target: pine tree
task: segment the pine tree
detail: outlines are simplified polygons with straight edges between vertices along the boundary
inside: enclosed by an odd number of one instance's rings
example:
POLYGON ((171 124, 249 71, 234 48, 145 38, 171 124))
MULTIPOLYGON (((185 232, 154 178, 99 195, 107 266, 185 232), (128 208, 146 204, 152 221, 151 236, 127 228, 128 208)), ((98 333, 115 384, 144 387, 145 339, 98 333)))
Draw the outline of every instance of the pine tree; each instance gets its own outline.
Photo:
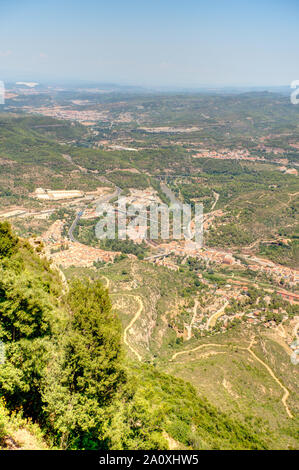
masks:
POLYGON ((18 242, 18 238, 13 234, 9 223, 6 221, 2 222, 0 222, 0 259, 2 258, 11 256, 18 242))
POLYGON ((123 357, 121 345, 121 328, 120 321, 112 310, 108 292, 99 281, 93 282, 75 280, 71 286, 68 297, 68 303, 71 315, 71 332, 65 348, 67 370, 69 375, 71 389, 76 392, 83 393, 87 396, 95 397, 102 403, 109 401, 117 389, 119 384, 124 380, 124 373, 122 365, 123 357))
POLYGON ((45 382, 43 399, 50 426, 59 438, 59 445, 65 448, 69 446, 79 448, 97 448, 101 445, 99 441, 100 429, 103 425, 105 410, 111 403, 125 381, 125 374, 123 366, 123 356, 121 342, 121 325, 116 315, 112 310, 108 292, 99 281, 93 282, 87 280, 83 281, 75 280, 71 285, 66 301, 70 316, 69 327, 62 337, 59 350, 49 365, 45 382))

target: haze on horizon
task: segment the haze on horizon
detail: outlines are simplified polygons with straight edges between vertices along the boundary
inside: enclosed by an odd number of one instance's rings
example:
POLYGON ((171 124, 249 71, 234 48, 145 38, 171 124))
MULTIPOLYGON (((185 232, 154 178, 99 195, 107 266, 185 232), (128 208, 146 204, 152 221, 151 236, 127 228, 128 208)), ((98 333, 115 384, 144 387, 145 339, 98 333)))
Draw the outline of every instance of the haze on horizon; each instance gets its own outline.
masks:
POLYGON ((224 1, 178 0, 127 1, 113 0, 109 2, 90 0, 66 0, 62 3, 57 0, 36 1, 1 0, 0 25, 0 80, 77 80, 147 86, 178 86, 185 87, 216 86, 275 86, 288 85, 294 80, 299 79, 299 29, 297 24, 299 5, 297 0, 254 0, 250 2, 233 0, 224 1))

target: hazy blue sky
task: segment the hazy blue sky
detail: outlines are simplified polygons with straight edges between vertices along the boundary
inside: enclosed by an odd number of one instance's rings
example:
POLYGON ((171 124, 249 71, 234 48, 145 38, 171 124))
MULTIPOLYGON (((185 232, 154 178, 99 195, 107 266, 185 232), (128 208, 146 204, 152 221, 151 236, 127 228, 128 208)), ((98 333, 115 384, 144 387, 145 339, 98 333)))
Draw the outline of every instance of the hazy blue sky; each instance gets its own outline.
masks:
POLYGON ((131 84, 196 86, 209 85, 289 85, 292 80, 299 79, 299 0, 218 0, 214 1, 188 0, 60 0, 0 0, 0 80, 15 79, 19 80, 78 79, 131 84))

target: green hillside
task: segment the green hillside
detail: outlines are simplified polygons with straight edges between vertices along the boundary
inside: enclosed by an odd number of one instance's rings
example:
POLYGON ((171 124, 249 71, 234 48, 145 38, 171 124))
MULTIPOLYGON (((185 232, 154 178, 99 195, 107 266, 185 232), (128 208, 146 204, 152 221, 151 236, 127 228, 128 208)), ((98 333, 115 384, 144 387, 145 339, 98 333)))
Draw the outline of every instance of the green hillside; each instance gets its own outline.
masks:
MULTIPOLYGON (((197 391, 200 397, 207 397, 208 402, 252 430, 263 439, 264 445, 271 449, 295 449, 299 448, 298 423, 299 410, 298 408, 299 384, 298 367, 291 363, 289 349, 281 337, 279 329, 268 329, 261 325, 252 325, 246 322, 240 323, 236 322, 235 326, 219 334, 218 330, 201 332, 194 327, 191 340, 186 338, 186 325, 190 324, 194 310, 195 300, 199 303, 200 310, 216 303, 218 298, 213 292, 214 276, 209 287, 203 284, 197 285, 196 278, 187 269, 177 272, 143 261, 124 259, 111 265, 98 268, 69 268, 65 270, 67 278, 90 276, 90 278, 103 280, 108 287, 113 304, 118 313, 126 332, 127 350, 130 357, 154 365, 156 371, 170 374, 192 384, 197 391), (142 306, 140 316, 135 315, 142 306)), ((283 323, 282 332, 292 331, 296 320, 289 321, 291 318, 283 323)))
POLYGON ((0 114, 0 208, 14 204, 22 204, 26 206, 38 206, 38 202, 28 199, 28 195, 38 187, 49 187, 53 189, 74 189, 91 190, 102 184, 91 175, 87 176, 79 172, 65 157, 72 145, 74 145, 78 138, 83 136, 85 131, 80 125, 71 126, 71 124, 39 116, 33 117, 5 114, 0 114))
POLYGON ((14 442, 17 448, 22 448, 20 435, 28 434, 34 442, 39 442, 40 448, 97 449, 165 449, 169 447, 203 449, 265 449, 264 439, 245 425, 229 417, 198 394, 190 383, 158 371, 152 365, 140 365, 126 359, 123 348, 120 321, 112 310, 108 292, 99 281, 83 280, 74 280, 68 285, 62 282, 59 272, 52 270, 48 262, 40 257, 26 241, 15 237, 7 223, 0 223, 0 332, 4 353, 0 367, 0 390, 2 398, 0 410, 0 436, 3 448, 7 448, 9 442, 14 442))

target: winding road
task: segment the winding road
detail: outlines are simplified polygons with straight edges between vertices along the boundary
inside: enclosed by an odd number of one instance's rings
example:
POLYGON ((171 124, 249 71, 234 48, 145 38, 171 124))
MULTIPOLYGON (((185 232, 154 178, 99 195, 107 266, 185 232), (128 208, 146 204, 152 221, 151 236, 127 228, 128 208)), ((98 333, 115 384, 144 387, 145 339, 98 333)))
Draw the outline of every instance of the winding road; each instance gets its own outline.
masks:
POLYGON ((131 294, 124 294, 130 296, 131 296, 135 298, 139 304, 139 307, 137 311, 132 319, 124 331, 124 342, 129 348, 137 357, 140 362, 141 362, 142 358, 140 354, 130 345, 127 338, 127 334, 139 317, 144 307, 141 297, 131 294))
POLYGON ((219 194, 217 192, 213 191, 213 196, 214 194, 215 199, 210 210, 211 213, 214 209, 219 199, 219 194))
POLYGON ((207 329, 209 329, 211 327, 215 326, 217 319, 224 314, 225 309, 229 304, 229 302, 227 300, 224 305, 218 310, 210 317, 209 318, 207 324, 207 329))
MULTIPOLYGON (((287 401, 289 397, 289 392, 287 389, 276 376, 271 368, 254 353, 251 349, 254 343, 254 337, 252 337, 249 346, 245 348, 238 345, 235 346, 238 348, 249 352, 254 358, 257 361, 264 366, 270 375, 280 387, 284 391, 283 396, 281 400, 284 407, 289 418, 293 418, 294 417, 290 410, 288 406, 287 401)), ((182 351, 176 353, 171 357, 170 361, 172 361, 180 355, 187 354, 202 349, 202 348, 211 346, 216 347, 222 347, 229 346, 224 344, 206 343, 191 349, 182 351)))
POLYGON ((188 332, 187 339, 188 340, 190 340, 192 335, 192 326, 195 320, 197 312, 197 308, 199 303, 197 299, 196 298, 194 306, 192 319, 190 325, 189 324, 186 328, 188 332))
POLYGON ((223 347, 224 345, 213 343, 205 343, 207 344, 203 344, 191 349, 186 350, 178 352, 174 354, 173 355, 170 360, 171 362, 177 357, 181 355, 186 354, 192 352, 194 352, 203 348, 206 347, 210 346, 223 347))
POLYGON ((110 280, 104 275, 101 275, 101 277, 105 279, 106 283, 106 289, 109 289, 110 284, 110 280))
POLYGON ((254 336, 251 340, 249 347, 245 348, 241 348, 247 350, 255 359, 265 367, 271 376, 278 384, 282 389, 284 392, 283 396, 281 400, 289 417, 293 419, 293 416, 289 409, 288 405, 287 404, 287 400, 289 396, 289 392, 275 375, 272 369, 254 353, 251 349, 254 343, 254 336))
MULTIPOLYGON (((276 376, 271 368, 252 351, 252 347, 255 341, 253 336, 248 347, 244 347, 236 346, 246 351, 267 370, 270 375, 283 391, 283 395, 281 399, 283 405, 289 418, 294 418, 288 406, 287 401, 289 397, 289 392, 287 389, 276 376)), ((139 305, 139 306, 134 316, 124 330, 124 342, 141 363, 142 357, 136 349, 131 346, 128 340, 128 333, 140 316, 144 308, 144 305, 141 297, 133 294, 124 294, 135 298, 139 305)), ((215 347, 224 347, 229 345, 227 345, 212 343, 206 343, 191 349, 174 353, 170 360, 172 361, 181 355, 188 354, 210 346, 215 347)), ((217 320, 223 313, 229 303, 227 300, 226 303, 216 312, 210 317, 207 323, 207 328, 214 326, 217 320)), ((97 200, 97 205, 109 202, 112 199, 120 194, 122 190, 116 186, 114 193, 106 195, 97 200)), ((182 204, 175 196, 173 192, 165 185, 161 184, 161 188, 170 200, 172 204, 175 203, 181 206, 182 204)), ((73 236, 73 232, 77 224, 84 212, 82 208, 77 214, 69 230, 68 234, 71 241, 75 241, 73 236)), ((193 318, 188 328, 188 339, 191 339, 192 331, 192 325, 195 319, 198 302, 195 301, 193 318)), ((220 196, 215 192, 215 201, 212 207, 213 210, 220 196)), ((106 287, 109 288, 109 279, 103 276, 106 280, 107 284, 106 287)), ((299 324, 296 324, 296 335, 299 324)))
MULTIPOLYGON (((120 295, 126 295, 132 297, 136 299, 139 305, 139 307, 134 316, 124 330, 124 342, 128 347, 136 356, 140 362, 142 361, 142 357, 138 352, 138 351, 131 346, 127 338, 129 331, 140 316, 141 313, 144 308, 144 305, 142 300, 141 297, 133 294, 127 293, 123 293, 120 295)), ((101 275, 101 277, 105 279, 106 283, 106 289, 108 289, 110 285, 110 281, 105 275, 101 275)), ((110 296, 119 294, 117 293, 110 293, 110 296)))
MULTIPOLYGON (((121 194, 122 190, 121 188, 117 187, 113 193, 110 193, 102 196, 98 199, 97 199, 95 203, 97 207, 102 204, 108 203, 108 202, 121 194)), ((74 242, 76 241, 73 235, 73 233, 75 229, 77 224, 84 213, 85 209, 86 208, 82 209, 77 213, 75 218, 68 232, 68 236, 71 241, 74 242)))
POLYGON ((84 210, 80 210, 76 215, 76 216, 73 222, 72 223, 70 228, 68 232, 68 236, 71 241, 74 242, 76 241, 73 235, 73 232, 77 224, 84 212, 84 210))

